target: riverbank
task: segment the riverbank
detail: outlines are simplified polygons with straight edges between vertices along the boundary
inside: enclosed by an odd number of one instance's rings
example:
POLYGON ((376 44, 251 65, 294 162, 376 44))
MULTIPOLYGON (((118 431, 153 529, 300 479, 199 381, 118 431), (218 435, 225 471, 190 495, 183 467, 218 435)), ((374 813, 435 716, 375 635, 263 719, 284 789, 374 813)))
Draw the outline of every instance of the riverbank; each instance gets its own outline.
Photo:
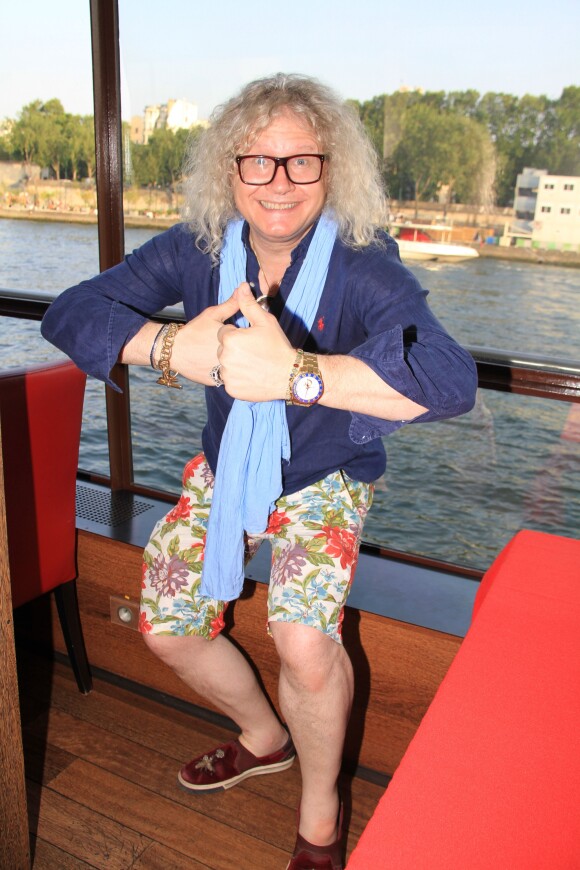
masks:
POLYGON ((510 261, 543 265, 549 265, 573 268, 580 268, 580 254, 574 252, 526 248, 513 246, 507 247, 487 244, 477 248, 479 255, 484 257, 510 261))
MULTIPOLYGON (((54 222, 88 224, 96 224, 98 219, 95 211, 83 211, 40 209, 29 209, 10 207, 12 208, 0 208, 0 219, 25 220, 44 222, 54 222)), ((164 216, 133 215, 129 213, 124 215, 124 223, 125 227, 137 228, 166 229, 178 222, 180 218, 176 215, 164 216)))
MULTIPOLYGON (((580 268, 580 254, 568 251, 548 250, 486 244, 471 243, 482 257, 535 264, 580 268)), ((97 224, 97 216, 95 211, 82 211, 20 208, 12 207, 0 209, 0 219, 23 220, 87 224, 97 224)), ((137 214, 126 213, 124 219, 125 227, 166 230, 181 219, 175 214, 168 216, 137 214)))

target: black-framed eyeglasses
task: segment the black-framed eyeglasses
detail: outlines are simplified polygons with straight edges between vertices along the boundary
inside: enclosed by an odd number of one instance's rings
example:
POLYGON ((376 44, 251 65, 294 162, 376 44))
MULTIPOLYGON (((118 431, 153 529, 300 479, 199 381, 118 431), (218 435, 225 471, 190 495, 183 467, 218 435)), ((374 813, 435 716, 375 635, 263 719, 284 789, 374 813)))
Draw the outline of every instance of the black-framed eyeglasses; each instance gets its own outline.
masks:
POLYGON ((289 181, 294 184, 313 184, 320 180, 326 155, 322 154, 309 153, 293 155, 285 157, 274 157, 267 155, 239 155, 235 157, 240 178, 243 183, 250 185, 267 185, 273 181, 279 167, 283 166, 289 181))

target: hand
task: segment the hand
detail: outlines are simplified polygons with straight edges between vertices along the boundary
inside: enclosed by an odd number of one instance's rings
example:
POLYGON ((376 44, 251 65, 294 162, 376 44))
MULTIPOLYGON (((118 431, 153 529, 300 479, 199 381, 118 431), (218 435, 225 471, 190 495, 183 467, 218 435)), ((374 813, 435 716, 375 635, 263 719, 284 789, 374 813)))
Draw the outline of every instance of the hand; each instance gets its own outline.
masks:
POLYGON ((233 292, 238 308, 251 324, 247 329, 225 325, 220 328, 218 334, 219 343, 218 358, 222 367, 220 373, 228 393, 235 398, 251 401, 266 401, 285 398, 290 373, 296 354, 274 316, 265 311, 257 303, 247 283, 243 283, 233 292))
POLYGON ((190 321, 178 332, 174 343, 171 360, 171 368, 190 380, 209 386, 214 385, 209 373, 212 368, 218 364, 219 332, 223 328, 224 322, 239 311, 240 307, 234 293, 228 300, 218 305, 209 307, 196 317, 190 321))

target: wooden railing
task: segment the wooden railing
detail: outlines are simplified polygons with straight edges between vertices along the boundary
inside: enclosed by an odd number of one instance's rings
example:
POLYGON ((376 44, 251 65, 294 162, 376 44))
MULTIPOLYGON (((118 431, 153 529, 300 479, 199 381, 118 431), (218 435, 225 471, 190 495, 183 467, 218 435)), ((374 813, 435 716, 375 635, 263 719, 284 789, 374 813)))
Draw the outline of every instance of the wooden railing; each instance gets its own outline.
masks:
MULTIPOLYGON (((549 358, 481 346, 469 346, 469 350, 477 365, 479 388, 574 402, 580 402, 580 361, 560 358, 549 358)), ((0 288, 0 315, 40 321, 56 295, 47 292, 21 291, 0 288)), ((179 315, 173 310, 159 312, 155 319, 160 321, 179 320, 179 315)))

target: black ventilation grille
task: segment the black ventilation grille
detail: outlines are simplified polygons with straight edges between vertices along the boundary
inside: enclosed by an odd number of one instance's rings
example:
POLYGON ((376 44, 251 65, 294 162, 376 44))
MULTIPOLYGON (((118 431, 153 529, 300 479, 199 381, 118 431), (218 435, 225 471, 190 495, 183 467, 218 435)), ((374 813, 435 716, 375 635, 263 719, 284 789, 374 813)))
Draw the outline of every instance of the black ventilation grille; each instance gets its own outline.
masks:
POLYGON ((97 523, 111 527, 123 525, 141 514, 153 509, 153 505, 135 498, 133 494, 126 492, 112 492, 108 490, 99 490, 77 483, 76 492, 76 510, 77 518, 93 523, 97 523))

